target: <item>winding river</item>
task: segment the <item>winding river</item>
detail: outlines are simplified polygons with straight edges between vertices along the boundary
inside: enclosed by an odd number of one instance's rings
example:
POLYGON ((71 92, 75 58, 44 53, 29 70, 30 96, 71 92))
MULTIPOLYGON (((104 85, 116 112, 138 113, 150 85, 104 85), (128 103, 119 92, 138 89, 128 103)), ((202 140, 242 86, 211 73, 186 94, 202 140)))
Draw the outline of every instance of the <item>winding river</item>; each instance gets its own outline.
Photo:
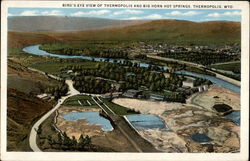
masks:
MULTIPOLYGON (((75 58, 89 60, 99 61, 103 61, 107 60, 107 58, 103 58, 87 56, 74 56, 66 55, 52 54, 40 49, 39 48, 40 45, 39 44, 37 45, 28 46, 24 48, 23 47, 23 51, 34 55, 46 56, 62 58, 75 58)), ((201 78, 207 79, 209 80, 213 83, 220 86, 231 90, 236 92, 240 93, 240 87, 226 81, 213 76, 206 75, 185 71, 181 70, 183 71, 179 71, 175 72, 178 74, 182 74, 196 77, 201 78)), ((122 59, 109 59, 109 62, 113 63, 116 62, 120 61, 122 62, 126 60, 122 59)), ((149 67, 151 64, 140 62, 139 65, 141 67, 149 67)), ((165 70, 169 68, 167 66, 163 66, 164 71, 165 70)), ((134 63, 135 63, 135 61, 131 61, 134 63)))

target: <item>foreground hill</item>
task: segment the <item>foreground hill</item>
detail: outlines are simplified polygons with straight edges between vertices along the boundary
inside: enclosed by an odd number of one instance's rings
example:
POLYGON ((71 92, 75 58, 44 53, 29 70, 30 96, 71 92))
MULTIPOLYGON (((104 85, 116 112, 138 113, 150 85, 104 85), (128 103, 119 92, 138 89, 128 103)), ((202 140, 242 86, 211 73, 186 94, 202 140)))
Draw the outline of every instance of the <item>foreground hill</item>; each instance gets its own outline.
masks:
POLYGON ((181 44, 206 44, 231 43, 240 42, 241 26, 240 22, 219 21, 209 22, 203 22, 199 23, 195 22, 178 20, 154 20, 146 23, 134 25, 132 26, 114 27, 96 30, 92 30, 77 32, 63 32, 25 33, 10 33, 9 36, 12 37, 13 43, 14 45, 16 41, 31 41, 35 38, 37 40, 41 40, 41 43, 49 43, 57 41, 61 41, 100 40, 112 40, 143 41, 148 40, 163 41, 168 43, 181 44), (17 40, 16 37, 20 37, 17 40))
POLYGON ((125 26, 134 25, 139 23, 143 23, 144 21, 119 20, 106 19, 98 18, 74 17, 70 17, 64 16, 66 17, 58 16, 19 16, 17 17, 9 17, 8 19, 8 23, 9 31, 28 32, 46 32, 67 31, 75 31, 104 28, 108 27, 121 26, 125 26))
POLYGON ((53 107, 52 103, 44 100, 38 99, 35 95, 42 92, 46 88, 51 85, 56 83, 55 81, 35 72, 30 71, 25 67, 13 61, 9 60, 8 63, 8 89, 7 93, 8 97, 7 102, 7 151, 31 151, 28 140, 31 127, 35 122, 37 120, 53 107))

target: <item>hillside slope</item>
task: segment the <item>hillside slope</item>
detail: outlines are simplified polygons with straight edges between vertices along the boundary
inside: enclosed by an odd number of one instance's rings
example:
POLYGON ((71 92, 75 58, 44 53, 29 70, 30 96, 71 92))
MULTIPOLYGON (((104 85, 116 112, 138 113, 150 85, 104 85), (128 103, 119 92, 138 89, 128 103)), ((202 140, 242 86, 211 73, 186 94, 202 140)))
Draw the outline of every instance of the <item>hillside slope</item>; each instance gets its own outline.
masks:
POLYGON ((48 16, 19 16, 17 17, 9 17, 8 19, 8 23, 9 31, 28 32, 45 32, 66 31, 76 31, 83 30, 96 29, 108 27, 119 26, 125 26, 134 25, 139 23, 143 23, 145 21, 135 20, 137 21, 125 20, 117 20, 98 18, 78 17, 48 16))
POLYGON ((145 23, 131 26, 114 27, 96 30, 92 30, 77 32, 55 32, 33 33, 28 33, 10 32, 9 34, 10 40, 12 40, 11 44, 13 45, 17 43, 20 44, 27 44, 27 40, 31 44, 36 42, 47 43, 62 41, 103 40, 109 40, 144 41, 149 40, 163 41, 167 43, 182 44, 206 44, 231 43, 240 42, 241 29, 241 25, 239 22, 219 21, 202 22, 200 23, 188 21, 176 20, 156 20, 145 23))
POLYGON ((40 93, 49 86, 56 83, 55 81, 35 72, 30 71, 26 68, 19 64, 10 60, 8 62, 8 73, 7 104, 7 151, 31 151, 28 140, 30 129, 37 119, 38 119, 53 107, 52 102, 45 101, 37 98, 36 94, 40 93))
POLYGON ((67 34, 57 33, 53 36, 59 37, 63 39, 67 38, 73 40, 77 39, 80 40, 162 40, 172 42, 188 43, 189 42, 196 43, 205 42, 212 43, 223 42, 240 41, 240 28, 241 26, 239 22, 228 22, 224 21, 212 22, 205 22, 199 23, 187 21, 173 20, 157 20, 138 25, 131 26, 110 28, 101 30, 94 30, 86 32, 82 32, 67 34))

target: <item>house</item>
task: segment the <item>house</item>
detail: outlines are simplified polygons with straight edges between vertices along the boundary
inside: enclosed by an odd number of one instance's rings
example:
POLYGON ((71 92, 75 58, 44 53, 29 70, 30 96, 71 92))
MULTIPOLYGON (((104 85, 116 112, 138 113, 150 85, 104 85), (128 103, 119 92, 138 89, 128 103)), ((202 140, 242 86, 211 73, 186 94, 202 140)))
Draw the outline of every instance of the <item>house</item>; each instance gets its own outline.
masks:
POLYGON ((182 82, 184 84, 182 86, 186 87, 190 87, 193 88, 194 86, 194 82, 191 80, 186 80, 182 82))
POLYGON ((122 93, 120 92, 116 92, 112 93, 107 93, 102 95, 101 97, 104 98, 116 98, 120 96, 121 96, 122 93))
POLYGON ((141 91, 136 90, 132 89, 131 89, 127 90, 127 91, 123 93, 123 96, 131 98, 134 98, 138 96, 139 93, 140 95, 141 91))
POLYGON ((38 98, 45 100, 49 100, 51 96, 52 95, 48 94, 44 93, 44 94, 37 95, 38 98))
POLYGON ((68 69, 67 74, 73 73, 73 70, 69 70, 68 69))
POLYGON ((208 85, 204 85, 202 86, 204 91, 207 91, 208 89, 208 85))
POLYGON ((113 83, 112 82, 111 87, 117 91, 120 89, 120 84, 118 83, 113 83))
POLYGON ((202 86, 199 86, 198 89, 199 92, 202 92, 203 90, 202 86))
POLYGON ((149 99, 153 100, 162 101, 164 100, 164 96, 150 93, 149 95, 149 99))

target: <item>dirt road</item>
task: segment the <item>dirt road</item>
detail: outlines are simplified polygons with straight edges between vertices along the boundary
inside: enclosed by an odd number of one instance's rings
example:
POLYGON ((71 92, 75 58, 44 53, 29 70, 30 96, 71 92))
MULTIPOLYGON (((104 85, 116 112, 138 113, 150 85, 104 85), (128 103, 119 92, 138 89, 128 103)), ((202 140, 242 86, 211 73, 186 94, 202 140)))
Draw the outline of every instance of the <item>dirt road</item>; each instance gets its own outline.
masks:
POLYGON ((34 124, 31 130, 29 140, 30 145, 31 149, 35 152, 42 152, 37 145, 36 139, 37 137, 37 131, 42 122, 44 121, 56 110, 60 107, 67 98, 80 94, 80 92, 76 90, 73 86, 73 81, 71 80, 66 80, 66 84, 67 84, 69 88, 68 88, 69 90, 67 94, 69 95, 65 96, 58 100, 58 102, 55 107, 48 112, 34 124))

